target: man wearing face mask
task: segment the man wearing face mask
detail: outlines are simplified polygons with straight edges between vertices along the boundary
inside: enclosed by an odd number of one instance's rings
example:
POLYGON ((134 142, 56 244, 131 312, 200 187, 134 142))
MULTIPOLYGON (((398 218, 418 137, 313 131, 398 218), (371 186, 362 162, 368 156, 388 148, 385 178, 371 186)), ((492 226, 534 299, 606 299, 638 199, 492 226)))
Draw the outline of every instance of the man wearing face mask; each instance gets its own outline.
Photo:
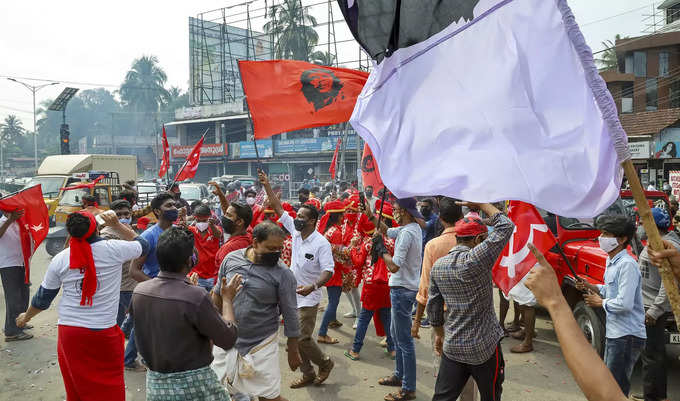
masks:
POLYGON ((425 245, 432 239, 436 237, 436 233, 435 232, 437 221, 439 217, 437 213, 435 213, 434 206, 434 202, 432 198, 427 198, 421 201, 420 211, 424 218, 425 222, 425 227, 422 227, 422 243, 423 249, 425 249, 425 245))
POLYGON ((210 208, 203 204, 196 207, 194 211, 195 221, 187 228, 194 234, 195 240, 195 248, 198 253, 198 262, 190 272, 198 274, 198 285, 209 291, 214 287, 218 271, 215 264, 216 253, 219 249, 222 236, 222 232, 213 220, 210 208))
POLYGON ((181 191, 178 184, 174 182, 168 190, 174 198, 176 208, 179 209, 185 208, 186 214, 192 214, 190 209, 189 204, 186 200, 181 197, 181 191))
POLYGON ((594 285, 582 280, 577 282, 576 288, 585 292, 584 299, 587 305, 593 308, 603 308, 606 315, 606 335, 604 360, 624 394, 628 396, 630 389, 630 379, 635 365, 645 345, 646 336, 645 315, 641 288, 642 282, 639 265, 627 251, 628 245, 635 237, 635 223, 629 218, 622 215, 603 215, 596 220, 596 228, 602 232, 598 239, 601 249, 608 253, 603 285, 594 285))
POLYGON ((253 232, 253 242, 252 246, 232 252, 225 259, 220 268, 218 283, 213 292, 213 301, 217 307, 221 307, 220 289, 224 277, 228 281, 237 274, 244 278, 243 288, 235 298, 233 303, 236 320, 239 324, 238 337, 234 348, 227 351, 214 347, 215 359, 212 364, 213 369, 221 379, 226 376, 227 381, 235 392, 256 397, 261 401, 270 400, 286 400, 280 397, 281 372, 279 366, 279 349, 278 342, 279 316, 283 315, 284 334, 288 339, 287 343, 288 363, 293 372, 302 364, 298 346, 298 338, 300 334, 300 324, 297 316, 296 283, 294 274, 279 260, 286 235, 281 228, 268 220, 256 226, 253 232))
POLYGON ((305 204, 310 198, 310 190, 307 188, 303 187, 298 190, 298 197, 300 204, 301 205, 305 204))
MULTIPOLYGON (((130 276, 138 282, 143 282, 154 278, 158 275, 160 268, 156 253, 156 245, 161 234, 172 226, 174 221, 176 221, 179 215, 175 199, 172 194, 165 192, 156 196, 151 202, 152 209, 154 214, 158 220, 158 222, 143 232, 140 237, 146 240, 150 245, 150 249, 147 255, 132 261, 130 268, 130 276)), ((130 336, 130 338, 125 350, 125 365, 126 369, 136 371, 143 371, 146 369, 136 361, 137 357, 137 349, 135 344, 134 331, 133 326, 130 336)))
POLYGON ((239 202, 233 202, 226 210, 225 214, 221 218, 222 227, 225 233, 229 235, 229 239, 220 247, 215 256, 215 267, 218 272, 226 256, 230 253, 240 249, 246 248, 252 244, 252 237, 248 231, 253 217, 253 213, 249 206, 239 202))
POLYGON ((374 187, 369 185, 365 187, 365 198, 368 203, 370 206, 371 210, 375 210, 375 205, 378 200, 379 199, 373 196, 374 192, 374 187))
POLYGON ((280 217, 279 221, 292 236, 292 253, 290 269, 296 278, 297 286, 297 303, 300 328, 299 348, 302 361, 301 369, 303 376, 291 383, 290 388, 299 388, 313 384, 322 384, 329 376, 334 364, 330 357, 324 355, 312 337, 314 331, 319 303, 321 299, 321 287, 329 281, 334 271, 334 262, 330 243, 315 229, 319 218, 318 210, 310 205, 302 205, 298 211, 295 221, 284 209, 280 201, 276 196, 265 173, 260 170, 258 176, 260 182, 266 190, 271 206, 280 217), (312 362, 319 367, 318 375, 315 371, 312 362))
MULTIPOLYGON (((137 281, 130 277, 129 270, 131 261, 127 261, 122 266, 122 270, 120 294, 117 318, 116 323, 128 337, 131 330, 125 330, 123 324, 131 301, 133 289, 136 287, 137 281)), ((120 223, 132 230, 131 223, 132 212, 130 203, 127 200, 122 199, 112 202, 110 207, 116 214, 120 223)), ((105 239, 121 239, 117 231, 107 225, 100 232, 101 237, 105 239)))
POLYGON ((476 217, 466 217, 454 224, 458 243, 448 254, 435 262, 431 272, 427 312, 435 333, 434 342, 435 352, 442 356, 432 401, 456 400, 459 396, 471 375, 477 384, 482 401, 497 401, 501 399, 505 367, 500 342, 503 336, 503 330, 494 311, 493 298, 493 286, 491 272, 495 263, 512 235, 515 227, 511 220, 491 204, 477 204, 469 202, 457 202, 458 205, 480 210, 486 214, 494 230, 489 234, 486 224, 476 217), (444 319, 444 304, 447 308, 448 320, 444 319))

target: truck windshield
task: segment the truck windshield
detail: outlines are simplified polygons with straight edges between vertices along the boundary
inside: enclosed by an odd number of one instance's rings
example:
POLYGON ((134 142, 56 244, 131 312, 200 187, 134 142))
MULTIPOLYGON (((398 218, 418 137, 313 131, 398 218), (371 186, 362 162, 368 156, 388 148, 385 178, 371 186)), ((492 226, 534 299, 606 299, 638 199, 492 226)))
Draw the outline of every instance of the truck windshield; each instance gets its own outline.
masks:
POLYGON ((576 218, 560 217, 559 220, 561 226, 565 229, 579 230, 590 229, 595 229, 594 223, 597 217, 604 215, 625 215, 630 216, 629 212, 626 208, 622 200, 618 199, 601 214, 593 218, 576 218))
POLYGON ((65 191, 58 205, 75 206, 81 206, 82 197, 89 194, 89 190, 84 188, 79 188, 81 189, 77 189, 65 191))
POLYGON ((32 187, 40 184, 42 188, 43 196, 50 198, 57 197, 59 193, 60 188, 64 186, 64 177, 42 177, 38 176, 32 178, 24 187, 24 189, 32 187))
POLYGON ((183 199, 192 201, 195 200, 202 200, 201 192, 199 187, 197 186, 180 185, 180 190, 182 194, 183 199))

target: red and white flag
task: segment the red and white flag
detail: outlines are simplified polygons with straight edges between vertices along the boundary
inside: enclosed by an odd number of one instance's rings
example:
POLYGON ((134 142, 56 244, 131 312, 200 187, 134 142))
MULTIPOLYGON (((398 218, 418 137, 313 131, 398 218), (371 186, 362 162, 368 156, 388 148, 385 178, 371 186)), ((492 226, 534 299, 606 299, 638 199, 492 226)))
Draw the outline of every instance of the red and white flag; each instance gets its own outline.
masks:
POLYGON ((493 281, 503 292, 506 296, 515 285, 519 283, 537 262, 527 245, 531 243, 541 252, 545 253, 556 244, 555 238, 547 225, 535 207, 528 203, 517 201, 510 201, 508 209, 508 216, 515 224, 515 231, 503 251, 492 271, 493 281))
POLYGON ((329 170, 329 172, 331 175, 331 179, 334 180, 336 176, 337 159, 342 140, 340 137, 337 142, 336 147, 331 163, 329 170))
POLYGON ((175 182, 179 182, 185 180, 193 178, 195 176, 200 160, 201 147, 202 147, 205 136, 205 134, 195 145, 187 157, 187 158, 181 169, 178 172, 174 180, 175 182))
POLYGON ((29 262, 32 255, 47 235, 49 230, 49 214, 43 196, 41 185, 37 185, 30 188, 25 189, 0 199, 0 210, 7 213, 17 210, 24 210, 23 216, 17 220, 20 229, 21 245, 24 260, 25 272, 25 281, 27 284, 30 280, 30 267, 29 262))
POLYGON ((162 133, 163 155, 162 160, 159 171, 159 178, 161 178, 167 173, 169 166, 170 161, 169 158, 169 146, 166 134, 165 126, 163 124, 162 133))

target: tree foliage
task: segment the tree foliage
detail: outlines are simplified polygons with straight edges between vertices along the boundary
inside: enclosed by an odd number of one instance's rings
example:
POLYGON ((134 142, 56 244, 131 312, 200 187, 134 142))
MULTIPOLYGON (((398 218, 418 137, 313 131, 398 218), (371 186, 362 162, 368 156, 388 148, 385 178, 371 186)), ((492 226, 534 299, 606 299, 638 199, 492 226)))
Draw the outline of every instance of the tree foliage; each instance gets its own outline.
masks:
POLYGON ((596 59, 600 66, 600 71, 611 70, 618 70, 618 58, 616 52, 616 41, 620 40, 621 37, 618 33, 615 37, 614 41, 609 40, 602 42, 602 45, 605 49, 601 54, 600 58, 596 59))
POLYGON ((317 24, 316 19, 309 13, 307 8, 302 6, 300 0, 285 0, 283 3, 270 6, 269 13, 271 20, 264 25, 265 32, 275 37, 275 56, 279 59, 291 59, 309 61, 312 50, 318 42, 318 34, 314 28, 317 24))

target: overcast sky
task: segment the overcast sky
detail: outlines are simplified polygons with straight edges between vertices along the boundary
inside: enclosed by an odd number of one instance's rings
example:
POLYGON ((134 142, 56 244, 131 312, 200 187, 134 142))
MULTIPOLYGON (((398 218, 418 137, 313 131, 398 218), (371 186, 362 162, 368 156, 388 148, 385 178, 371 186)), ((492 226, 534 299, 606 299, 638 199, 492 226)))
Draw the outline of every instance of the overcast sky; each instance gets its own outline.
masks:
MULTIPOLYGON (((27 89, 6 79, 7 76, 47 79, 63 82, 72 81, 79 84, 67 84, 84 89, 105 85, 108 90, 117 89, 134 59, 144 54, 156 55, 168 76, 169 84, 187 90, 189 74, 188 17, 206 11, 238 3, 243 0, 203 0, 199 1, 121 0, 114 2, 75 0, 62 1, 44 0, 0 0, 0 48, 2 60, 0 64, 0 122, 9 114, 15 114, 23 120, 25 128, 32 130, 32 97, 27 89), (97 84, 87 86, 81 83, 97 84)), ((639 35, 644 29, 643 15, 651 13, 654 3, 648 0, 570 0, 570 4, 590 45, 595 50, 602 49, 601 42, 614 37, 618 33, 631 36, 639 35)), ((37 102, 57 96, 65 85, 58 85, 38 91, 37 102)))

